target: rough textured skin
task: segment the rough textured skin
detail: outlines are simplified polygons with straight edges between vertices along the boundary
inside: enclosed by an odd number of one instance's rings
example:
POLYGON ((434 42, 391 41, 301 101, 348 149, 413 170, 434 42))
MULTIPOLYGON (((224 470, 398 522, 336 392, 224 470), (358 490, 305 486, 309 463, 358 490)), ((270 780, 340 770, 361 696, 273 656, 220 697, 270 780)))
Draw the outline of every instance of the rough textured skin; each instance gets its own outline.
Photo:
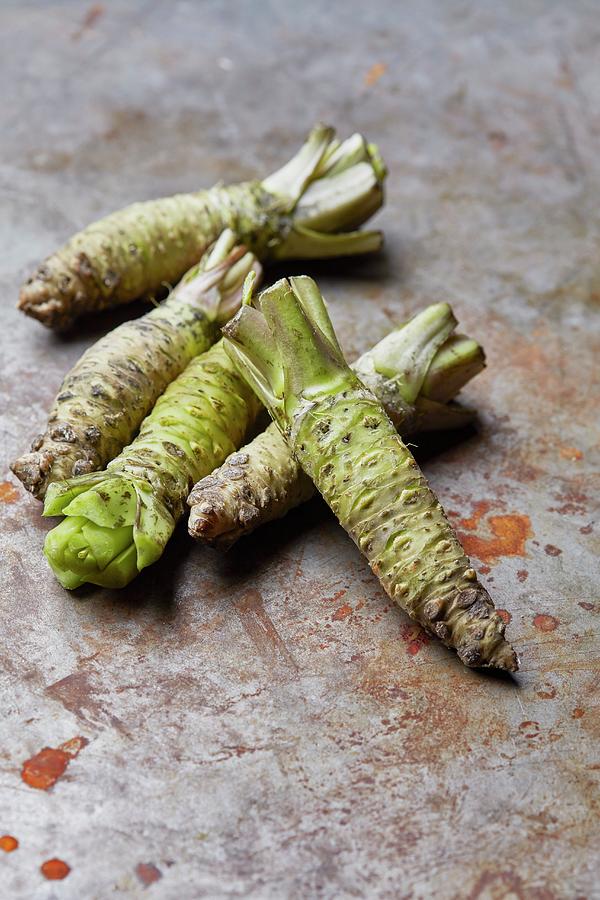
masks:
POLYGON ((74 236, 58 251, 46 259, 20 291, 19 308, 49 327, 65 329, 80 315, 105 309, 148 295, 152 296, 167 285, 176 283, 226 227, 231 228, 250 249, 261 257, 268 256, 268 247, 286 232, 286 217, 279 201, 255 181, 133 204, 92 224, 74 236))
MULTIPOLYGON (((308 276, 281 279, 240 309, 224 329, 226 351, 257 392, 290 445, 290 450, 369 562, 389 596, 423 626, 457 651, 464 665, 517 671, 519 664, 515 652, 504 638, 505 625, 487 594, 437 500, 382 405, 346 363, 317 284, 308 276)), ((379 367, 402 385, 401 392, 416 401, 435 353, 453 332, 456 322, 448 303, 428 308, 398 332, 402 352, 379 356, 377 344, 371 352, 379 367), (422 342, 403 341, 423 319, 426 325, 422 342)))
POLYGON ((49 482, 59 481, 99 469, 118 453, 129 440, 157 398, 195 355, 206 350, 218 337, 218 328, 201 310, 178 303, 176 295, 139 320, 125 323, 101 339, 87 351, 66 377, 50 411, 47 429, 32 442, 32 452, 19 457, 10 467, 30 493, 43 500, 49 482))
POLYGON ((141 422, 170 382, 180 374, 193 357, 207 350, 218 338, 221 307, 225 317, 233 312, 241 299, 241 281, 251 266, 257 272, 261 269, 252 254, 246 254, 243 246, 235 247, 234 232, 224 231, 214 249, 189 271, 164 303, 138 319, 123 324, 107 334, 86 351, 64 380, 50 411, 47 429, 33 441, 31 452, 20 457, 11 465, 12 470, 31 493, 42 500, 49 484, 98 470, 117 455, 134 436, 141 422))
MULTIPOLYGON (((272 423, 240 451, 231 455, 223 465, 195 485, 188 499, 190 510, 188 528, 191 536, 224 550, 232 546, 237 540, 270 521, 283 517, 290 511, 314 495, 314 486, 292 455, 290 448, 276 425, 272 423)), ((384 404, 387 413, 405 437, 418 430, 420 418, 417 407, 404 402, 388 380, 374 373, 369 377, 364 371, 368 385, 384 404)))
POLYGON ((139 478, 147 482, 175 519, 183 514, 186 497, 193 482, 209 472, 241 443, 261 407, 257 397, 235 370, 219 342, 202 355, 194 359, 158 400, 152 412, 144 421, 135 441, 107 466, 107 472, 139 478))
POLYGON ((461 660, 468 666, 489 666, 514 671, 519 667, 516 655, 503 637, 505 626, 467 558, 440 505, 414 460, 376 399, 357 382, 343 392, 316 403, 306 403, 295 417, 288 435, 294 453, 338 518, 365 556, 389 596, 430 632, 434 633, 448 646, 456 649, 461 660))
POLYGON ((189 535, 226 550, 241 537, 250 533, 264 523, 283 517, 292 509, 309 499, 315 493, 314 485, 294 458, 288 444, 275 424, 272 423, 241 450, 230 455, 222 465, 195 485, 187 501, 191 508, 188 525, 189 535))
MULTIPOLYGON (((278 428, 273 424, 238 452, 229 457, 222 466, 196 484, 187 501, 191 508, 188 525, 191 536, 223 550, 228 549, 240 538, 266 523, 284 516, 292 509, 309 499, 314 493, 314 486, 297 462, 278 428)), ((427 371, 436 373, 430 382, 427 374, 415 403, 409 403, 403 398, 402 382, 398 377, 403 365, 402 357, 396 358, 396 369, 383 376, 376 368, 376 348, 364 354, 352 366, 363 382, 382 403, 394 425, 404 437, 422 429, 430 430, 463 426, 471 419, 471 413, 454 404, 447 406, 437 398, 451 399, 469 379, 484 367, 483 350, 472 340, 474 359, 464 376, 449 365, 451 355, 447 350, 457 342, 453 336, 434 358, 427 371), (453 383, 444 394, 443 370, 452 371, 453 383), (428 404, 428 397, 433 393, 435 398, 428 404), (438 358, 443 362, 436 366, 438 358)), ((387 343, 396 336, 396 332, 388 336, 387 343)))
POLYGON ((53 569, 65 587, 72 588, 86 582, 112 587, 123 587, 143 568, 159 558, 185 508, 185 500, 192 484, 222 462, 244 439, 260 408, 259 400, 235 370, 219 342, 204 354, 195 358, 158 400, 152 412, 145 420, 135 441, 107 466, 106 471, 50 485, 45 507, 45 515, 65 514, 66 518, 47 535, 45 550, 53 569))

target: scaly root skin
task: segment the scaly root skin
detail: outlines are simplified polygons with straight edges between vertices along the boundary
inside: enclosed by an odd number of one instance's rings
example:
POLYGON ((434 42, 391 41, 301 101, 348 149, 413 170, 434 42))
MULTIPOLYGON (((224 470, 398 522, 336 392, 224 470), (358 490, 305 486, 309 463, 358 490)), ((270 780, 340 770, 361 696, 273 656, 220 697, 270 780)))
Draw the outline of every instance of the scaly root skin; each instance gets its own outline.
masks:
POLYGON ((141 318, 123 324, 95 343, 66 376, 50 412, 47 429, 34 440, 31 451, 13 462, 11 468, 27 489, 39 499, 43 499, 49 484, 96 471, 117 455, 132 438, 144 417, 169 384, 195 356, 207 350, 219 337, 219 325, 239 308, 244 280, 249 271, 262 272, 259 263, 243 246, 237 246, 234 233, 226 229, 200 262, 189 271, 164 303, 141 318))
POLYGON ((349 382, 345 391, 299 411, 293 426, 295 455, 368 561, 389 596, 430 632, 434 633, 448 646, 454 648, 465 665, 473 667, 500 667, 514 672, 518 667, 516 655, 504 639, 504 623, 495 611, 492 601, 476 576, 442 509, 409 451, 396 433, 381 407, 359 384, 349 382))
MULTIPOLYGON (((434 304, 394 331, 361 357, 353 366, 366 386, 378 397, 395 426, 404 437, 416 432, 464 426, 473 418, 472 412, 454 403, 447 403, 484 365, 483 351, 475 340, 449 333, 456 323, 448 304, 434 304)), ((281 517, 314 494, 314 487, 295 460, 287 443, 273 423, 245 447, 228 458, 222 466, 196 484, 187 502, 191 506, 188 528, 192 537, 224 550, 263 524, 281 517)), ((310 298, 307 290, 313 283, 299 278, 291 280, 299 290, 304 290, 306 303, 310 298)), ((312 303, 317 311, 321 301, 317 291, 318 302, 312 293, 312 303)), ((320 320, 319 326, 327 328, 327 321, 320 320)))
POLYGON ((271 425, 247 446, 228 457, 224 464, 196 484, 187 501, 191 507, 188 527, 190 535, 225 550, 229 548, 242 536, 250 533, 266 521, 282 517, 291 509, 309 499, 314 493, 314 486, 290 453, 289 446, 275 425, 271 425))
POLYGON ((50 328, 68 329, 78 317, 163 291, 166 284, 175 284, 225 228, 229 228, 260 260, 336 256, 373 252, 382 244, 379 233, 354 231, 383 204, 383 182, 386 173, 376 148, 357 134, 341 144, 334 139, 334 129, 317 124, 300 150, 286 166, 266 179, 134 204, 88 226, 42 263, 21 290, 18 307, 50 328))
POLYGON ((144 420, 138 436, 105 470, 51 485, 46 496, 44 515, 66 515, 66 519, 47 535, 45 552, 57 577, 65 587, 71 588, 87 582, 108 587, 122 587, 144 568, 159 558, 185 508, 185 500, 193 483, 211 471, 243 442, 261 407, 257 397, 233 367, 220 342, 203 354, 195 358, 158 400, 151 414, 144 420))
MULTIPOLYGON (((289 443, 296 458, 366 558, 389 596, 427 629, 435 634, 448 646, 454 648, 466 666, 518 669, 518 658, 504 637, 504 625, 466 556, 439 503, 378 400, 349 369, 335 340, 318 323, 326 313, 322 300, 319 314, 313 290, 307 294, 285 278, 256 298, 251 316, 245 306, 224 330, 226 350, 263 401, 289 443), (265 331, 274 337, 269 345, 265 331)), ((440 310, 428 316, 430 334, 414 357, 417 363, 403 370, 408 398, 417 396, 432 358, 426 350, 454 327, 450 316, 440 310), (424 371, 417 359, 424 354, 427 365, 424 371)))
POLYGON ((152 297, 164 291, 167 285, 177 283, 188 269, 196 263, 225 229, 230 228, 241 242, 264 257, 267 245, 279 232, 279 216, 266 211, 274 202, 258 183, 249 183, 134 204, 90 225, 42 263, 21 290, 18 307, 48 327, 61 330, 67 329, 82 315, 101 311, 146 296, 152 297), (255 236, 257 218, 262 220, 262 232, 255 236))

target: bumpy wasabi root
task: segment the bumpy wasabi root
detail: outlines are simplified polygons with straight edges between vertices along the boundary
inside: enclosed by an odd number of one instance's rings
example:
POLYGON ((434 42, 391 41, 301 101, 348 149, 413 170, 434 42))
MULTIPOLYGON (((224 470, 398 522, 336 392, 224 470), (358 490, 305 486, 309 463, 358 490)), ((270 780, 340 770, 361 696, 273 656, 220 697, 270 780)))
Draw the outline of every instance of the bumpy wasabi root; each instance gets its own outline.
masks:
MULTIPOLYGON (((282 280, 254 300, 254 307, 245 306, 225 329, 227 351, 263 401, 289 443, 296 458, 367 559, 388 595, 421 625, 455 650, 465 665, 515 671, 518 667, 517 655, 504 638, 505 625, 475 573, 433 492, 377 399, 345 363, 322 301, 310 279, 282 280)), ((424 372, 421 366, 404 373, 407 395, 418 396, 424 372)), ((430 347, 422 346, 420 354, 432 358, 447 337, 447 323, 440 322, 441 335, 432 330, 430 347)))
POLYGON ((251 269, 260 275, 260 266, 255 257, 236 242, 234 232, 226 230, 198 264, 189 271, 165 302, 141 318, 122 324, 93 345, 66 376, 51 409, 46 430, 33 441, 32 451, 14 461, 11 468, 27 489, 42 500, 49 484, 100 469, 132 439, 144 417, 171 381, 181 373, 193 357, 207 350, 220 336, 219 328, 239 307, 244 279, 251 269))
MULTIPOLYGON (((431 359, 432 336, 439 340, 454 327, 455 321, 449 306, 442 303, 433 305, 393 332, 357 361, 352 368, 381 401, 389 417, 403 438, 418 432, 464 427, 473 419, 472 411, 450 402, 467 382, 484 368, 485 360, 482 348, 473 340, 461 335, 450 334, 431 359), (415 398, 413 387, 415 380, 421 385, 415 398)), ((282 516, 314 494, 314 486, 293 456, 288 444, 275 424, 271 425, 242 449, 231 455, 224 464, 195 485, 188 499, 190 507, 189 532, 195 538, 224 550, 260 526, 282 516)))
POLYGON ((294 159, 266 179, 135 204, 91 224, 43 262, 21 290, 18 308, 51 328, 68 328, 79 315, 109 308, 143 296, 153 296, 167 284, 175 284, 227 227, 260 259, 313 258, 369 253, 381 246, 381 233, 354 231, 382 205, 385 168, 376 147, 357 134, 340 144, 332 128, 317 124, 294 159))
POLYGON ((103 471, 51 484, 46 496, 44 516, 65 515, 64 520, 47 534, 45 553, 56 576, 64 587, 72 589, 86 582, 110 588, 124 587, 141 570, 159 559, 185 507, 185 500, 193 483, 222 462, 244 440, 261 406, 257 397, 235 369, 219 342, 205 353, 195 358, 158 400, 151 414, 144 420, 138 437, 103 471))

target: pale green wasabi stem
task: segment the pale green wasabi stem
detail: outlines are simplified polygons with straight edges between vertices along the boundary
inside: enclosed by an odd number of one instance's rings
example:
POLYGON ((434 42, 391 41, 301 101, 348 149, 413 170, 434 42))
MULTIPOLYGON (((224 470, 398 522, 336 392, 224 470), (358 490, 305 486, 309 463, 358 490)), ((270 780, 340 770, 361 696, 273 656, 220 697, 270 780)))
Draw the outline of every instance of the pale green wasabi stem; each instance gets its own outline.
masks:
POLYGON ((42 263, 20 291, 19 308, 51 328, 67 328, 80 315, 105 309, 144 296, 153 296, 167 284, 174 284, 200 257, 225 228, 233 229, 239 240, 260 259, 317 258, 372 252, 381 247, 381 233, 354 231, 383 204, 384 165, 375 146, 357 134, 339 144, 332 128, 317 124, 298 153, 284 167, 265 179, 134 204, 88 226, 42 263))
POLYGON ((245 440, 260 408, 259 400, 229 360, 220 341, 203 354, 195 358, 170 385, 142 424, 139 436, 103 471, 51 484, 46 495, 44 516, 65 515, 65 519, 46 536, 45 553, 56 576, 64 587, 72 589, 86 582, 110 588, 124 587, 141 570, 159 558, 185 508, 185 500, 193 483, 211 471, 245 440))
MULTIPOLYGON (((473 420, 473 412, 450 401, 470 379, 483 369, 485 362, 483 351, 476 341, 460 335, 450 334, 431 359, 432 340, 436 342, 454 326, 455 322, 448 304, 435 304, 414 317, 411 322, 398 328, 357 361, 352 367, 383 404, 385 410, 403 438, 418 432, 463 427, 473 420), (420 384, 417 397, 414 392, 414 383, 420 384)), ((195 485, 188 499, 190 510, 188 528, 192 537, 223 550, 228 549, 241 537, 250 533, 263 524, 283 516, 314 494, 314 486, 293 456, 288 444, 275 424, 271 425, 247 445, 234 453, 218 468, 195 485)))
MULTIPOLYGON (((254 302, 256 308, 244 307, 225 328, 227 351, 259 395, 287 439, 296 458, 367 559, 389 596, 420 624, 456 650, 465 665, 492 667, 513 671, 518 668, 517 656, 504 637, 504 624, 466 556, 439 503, 378 400, 347 366, 329 326, 322 326, 327 315, 323 304, 318 311, 311 296, 309 303, 299 279, 283 280, 261 294, 254 302)), ((423 375, 418 366, 405 372, 408 392, 417 393, 423 375)), ((434 328, 429 353, 435 354, 436 337, 434 328)), ((416 358, 428 353, 425 344, 416 358)))
POLYGON ((244 279, 251 269, 260 275, 260 265, 254 256, 239 245, 233 232, 226 229, 198 265, 191 269, 163 303, 142 317, 121 325, 92 345, 66 376, 50 411, 46 428, 33 442, 31 451, 13 462, 11 468, 27 489, 42 500, 50 483, 101 469, 131 441, 144 417, 171 381, 181 373, 193 357, 207 350, 220 336, 220 327, 240 306, 244 279))

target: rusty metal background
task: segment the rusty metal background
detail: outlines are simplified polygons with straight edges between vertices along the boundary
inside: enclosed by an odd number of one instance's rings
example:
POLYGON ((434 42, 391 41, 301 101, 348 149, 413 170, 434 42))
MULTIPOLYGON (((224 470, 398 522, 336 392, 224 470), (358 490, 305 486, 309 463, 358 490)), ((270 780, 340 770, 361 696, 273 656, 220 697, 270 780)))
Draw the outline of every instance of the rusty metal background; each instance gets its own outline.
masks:
POLYGON ((4 2, 0 6, 0 124, 2 340, 1 625, 0 895, 4 898, 353 898, 465 898, 469 900, 589 900, 600 897, 598 492, 600 344, 600 18, 597 4, 580 2, 428 0, 400 3, 239 2, 4 2), (6 465, 38 429, 65 370, 117 317, 92 321, 70 338, 54 336, 14 311, 18 284, 40 258, 89 221, 131 201, 266 172, 289 157, 316 118, 334 122, 344 134, 360 128, 380 144, 390 169, 387 209, 378 218, 388 237, 386 254, 368 262, 315 267, 348 353, 363 351, 396 321, 433 300, 450 299, 465 328, 485 343, 490 367, 466 392, 481 411, 481 429, 423 453, 428 474, 507 619, 523 668, 514 682, 470 672, 391 607, 353 546, 318 501, 253 537, 225 559, 191 544, 182 529, 161 562, 121 594, 92 589, 70 596, 55 583, 41 556, 45 525, 38 504, 17 489, 6 465))

